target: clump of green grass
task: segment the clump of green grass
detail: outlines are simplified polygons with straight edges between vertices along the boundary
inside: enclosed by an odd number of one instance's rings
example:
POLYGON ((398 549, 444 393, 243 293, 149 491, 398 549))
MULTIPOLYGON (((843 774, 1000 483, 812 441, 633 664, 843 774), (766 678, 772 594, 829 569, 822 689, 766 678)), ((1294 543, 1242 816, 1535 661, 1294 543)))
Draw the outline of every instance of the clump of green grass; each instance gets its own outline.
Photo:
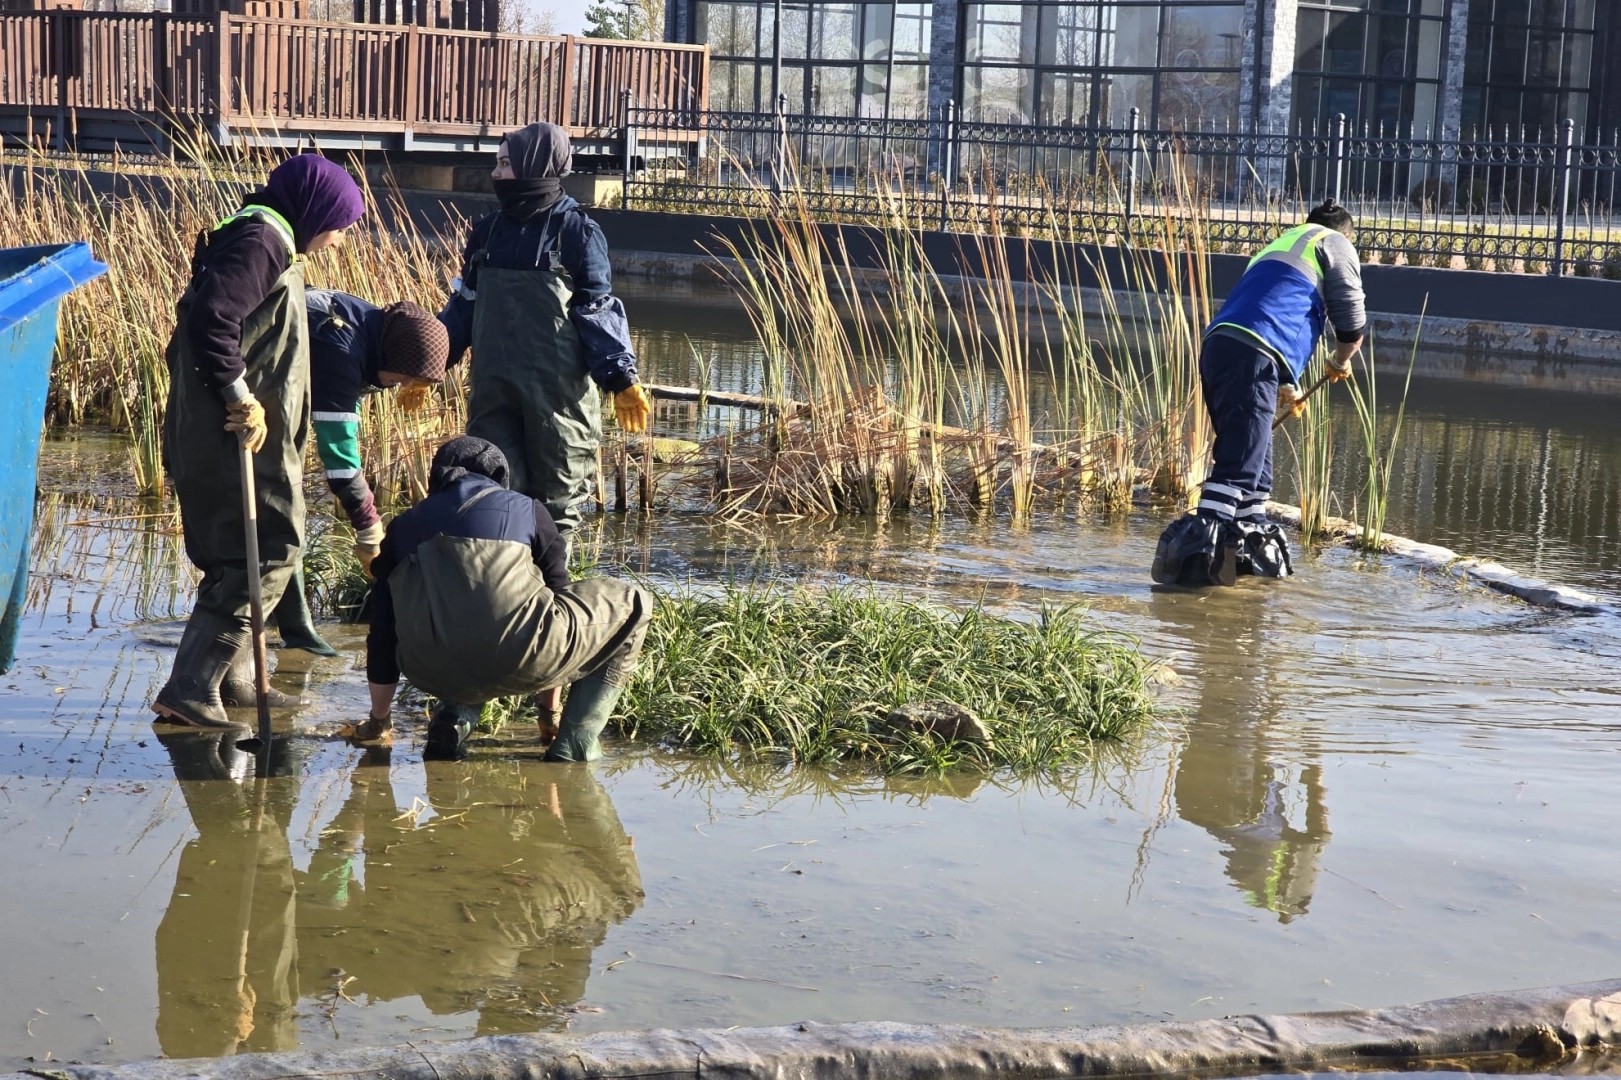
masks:
POLYGON ((1149 686, 1153 666, 1127 638, 1095 628, 1078 607, 1047 607, 1030 623, 998 617, 978 607, 957 611, 856 589, 773 591, 729 588, 715 595, 660 595, 640 664, 617 712, 617 726, 622 736, 707 755, 758 758, 826 767, 858 761, 885 773, 937 773, 964 766, 1036 775, 1089 760, 1098 740, 1117 740, 1142 726, 1155 712, 1149 686), (906 704, 944 701, 977 714, 991 736, 988 744, 891 731, 885 721, 891 710, 906 704))

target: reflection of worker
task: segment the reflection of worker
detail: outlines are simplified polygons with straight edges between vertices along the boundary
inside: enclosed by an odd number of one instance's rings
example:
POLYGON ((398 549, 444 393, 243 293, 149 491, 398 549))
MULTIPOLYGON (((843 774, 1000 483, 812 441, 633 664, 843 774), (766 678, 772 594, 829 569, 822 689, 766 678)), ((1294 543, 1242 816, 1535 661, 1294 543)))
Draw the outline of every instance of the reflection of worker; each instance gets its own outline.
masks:
MULTIPOLYGON (((253 701, 253 676, 248 627, 249 594, 239 436, 253 452, 261 581, 265 605, 277 605, 299 561, 306 527, 301 469, 309 420, 307 328, 301 255, 336 246, 365 208, 358 186, 338 164, 313 155, 300 155, 279 165, 245 207, 197 242, 190 283, 177 306, 177 323, 167 349, 170 385, 163 431, 163 458, 179 501, 187 556, 203 574, 171 674, 152 706, 165 721, 204 728, 244 728, 227 715, 220 695, 223 682, 234 701, 253 701)), ((272 705, 292 703, 273 693, 272 705)))
POLYGON ((161 734, 197 834, 181 851, 173 895, 155 937, 158 990, 157 1032, 162 1053, 169 1057, 214 1057, 241 1052, 296 1049, 295 1007, 298 999, 293 873, 286 831, 298 794, 290 740, 277 740, 271 745, 270 780, 254 781, 252 757, 239 751, 230 732, 161 734))
MULTIPOLYGON (((1198 706, 1189 718, 1176 770, 1175 799, 1179 817, 1209 833, 1222 844, 1227 875, 1253 905, 1274 912, 1283 923, 1305 913, 1315 887, 1319 864, 1329 836, 1321 765, 1312 759, 1301 765, 1287 756, 1301 750, 1298 739, 1274 734, 1281 705, 1275 698, 1276 665, 1270 662, 1259 605, 1239 602, 1229 617, 1199 623, 1192 632, 1209 637, 1195 646, 1200 685, 1198 706), (1298 827, 1290 818, 1291 803, 1304 799, 1303 820, 1298 827)), ((1174 619, 1176 597, 1157 599, 1156 606, 1174 619)))
POLYGON ((1330 200, 1310 212, 1306 223, 1289 230, 1256 255, 1205 332, 1199 360, 1201 390, 1215 436, 1210 473, 1202 487, 1197 511, 1172 523, 1161 536, 1152 575, 1159 584, 1230 585, 1242 573, 1282 578, 1291 572, 1290 552, 1282 531, 1265 517, 1272 486, 1273 422, 1279 407, 1297 408, 1299 386, 1328 320, 1335 328, 1336 346, 1328 361, 1331 381, 1349 377, 1351 359, 1360 347, 1366 328, 1359 256, 1352 244, 1355 223, 1347 211, 1330 200))
POLYGON ((594 487, 601 430, 599 388, 612 394, 619 425, 630 433, 645 430, 651 403, 639 381, 623 304, 611 294, 611 272, 605 240, 598 226, 562 191, 561 178, 569 172, 571 152, 567 133, 554 124, 536 123, 505 135, 491 176, 502 209, 473 225, 465 245, 461 278, 441 315, 450 329, 453 362, 470 343, 473 348, 467 433, 494 442, 510 462, 513 489, 543 501, 567 542, 594 487))
POLYGON ((582 999, 595 951, 611 928, 638 908, 643 895, 636 857, 606 791, 588 769, 557 769, 532 762, 480 762, 475 766, 438 766, 427 771, 428 798, 435 816, 424 822, 399 812, 386 769, 357 769, 349 797, 323 836, 299 896, 301 979, 306 986, 329 980, 334 970, 351 979, 344 992, 383 1001, 417 995, 437 1015, 479 1010, 479 1035, 534 1031, 545 1025, 548 1009, 562 1009, 582 999))
POLYGON ((442 445, 432 461, 427 499, 390 521, 377 561, 367 658, 372 711, 359 736, 373 739, 389 729, 391 703, 402 672, 416 686, 441 700, 429 726, 425 757, 459 758, 481 704, 495 697, 534 694, 548 687, 570 686, 557 734, 546 755, 550 761, 588 761, 600 756, 599 737, 637 662, 650 615, 650 597, 636 585, 603 577, 569 583, 561 539, 543 503, 507 489, 508 469, 500 450, 485 440, 463 435, 442 445))
MULTIPOLYGON (((355 554, 367 572, 383 537, 383 525, 365 475, 360 454, 360 407, 362 397, 372 391, 400 386, 400 404, 408 413, 420 408, 430 387, 444 380, 449 337, 441 321, 408 300, 384 308, 344 292, 308 289, 305 296, 310 338, 310 380, 314 436, 329 488, 356 532, 355 554)), ((326 657, 337 653, 315 630, 308 607, 300 568, 273 614, 285 647, 303 649, 326 657)))

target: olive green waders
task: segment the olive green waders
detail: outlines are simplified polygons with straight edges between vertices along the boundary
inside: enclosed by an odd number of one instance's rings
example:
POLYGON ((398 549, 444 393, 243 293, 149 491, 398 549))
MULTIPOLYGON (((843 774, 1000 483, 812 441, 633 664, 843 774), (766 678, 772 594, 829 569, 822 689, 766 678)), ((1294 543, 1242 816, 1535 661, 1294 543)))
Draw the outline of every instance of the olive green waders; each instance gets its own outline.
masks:
POLYGON ((398 635, 397 657, 401 671, 418 687, 452 705, 476 705, 497 697, 531 694, 548 687, 571 684, 558 737, 547 756, 551 760, 590 760, 600 756, 598 738, 640 654, 651 611, 650 596, 634 584, 607 578, 587 579, 555 592, 547 588, 527 546, 513 541, 479 540, 442 534, 420 545, 389 577, 398 635))
MULTIPOLYGON (((180 504, 186 555, 203 575, 170 678, 153 705, 168 720, 203 727, 247 727, 228 718, 219 692, 235 663, 237 681, 249 659, 249 593, 237 434, 224 430, 228 412, 218 392, 196 370, 185 330, 193 300, 189 288, 178 306, 178 323, 167 352, 170 386, 163 432, 163 457, 180 504)), ((302 264, 296 259, 243 324, 241 342, 247 388, 264 407, 268 439, 253 459, 258 500, 259 572, 265 608, 275 607, 299 563, 306 525, 301 473, 310 415, 309 362, 302 264)))
POLYGON ((480 266, 473 324, 468 434, 486 439, 501 449, 511 467, 511 488, 543 502, 565 541, 570 541, 594 489, 601 436, 601 398, 590 378, 584 351, 566 310, 573 291, 565 273, 555 265, 527 270, 497 269, 486 264, 480 266))

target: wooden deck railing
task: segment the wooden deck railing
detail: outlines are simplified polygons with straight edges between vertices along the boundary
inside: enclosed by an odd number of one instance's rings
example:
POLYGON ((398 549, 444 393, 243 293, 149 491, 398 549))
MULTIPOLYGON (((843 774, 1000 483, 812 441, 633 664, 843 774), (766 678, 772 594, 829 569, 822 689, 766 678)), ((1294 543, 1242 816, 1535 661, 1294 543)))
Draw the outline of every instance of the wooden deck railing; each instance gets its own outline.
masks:
POLYGON ((708 56, 704 47, 606 41, 572 37, 517 37, 416 27, 262 19, 224 14, 214 17, 53 11, 0 14, 0 114, 38 116, 44 125, 71 123, 74 117, 121 117, 141 123, 199 122, 226 130, 271 130, 308 133, 318 141, 322 132, 489 136, 540 119, 560 124, 576 136, 604 137, 622 129, 625 90, 636 107, 701 110, 707 102, 708 56))

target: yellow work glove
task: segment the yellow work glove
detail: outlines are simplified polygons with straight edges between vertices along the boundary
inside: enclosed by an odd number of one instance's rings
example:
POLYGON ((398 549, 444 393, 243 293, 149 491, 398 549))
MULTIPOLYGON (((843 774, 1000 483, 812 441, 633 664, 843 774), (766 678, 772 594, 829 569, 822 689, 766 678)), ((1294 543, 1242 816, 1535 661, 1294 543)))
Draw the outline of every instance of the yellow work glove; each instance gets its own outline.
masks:
POLYGON ((369 715, 364 721, 346 723, 338 734, 340 738, 356 746, 385 746, 392 744, 392 726, 391 717, 386 716, 381 718, 369 715))
POLYGON ((1303 415, 1306 407, 1306 399, 1295 384, 1283 383, 1279 385, 1277 398, 1276 417, 1280 418, 1291 415, 1297 418, 1303 415))
POLYGON ((226 404, 227 420, 225 430, 236 433, 251 453, 257 453, 267 440, 267 427, 263 406, 251 394, 239 401, 226 404))
POLYGON ((401 386, 398 393, 398 403, 403 411, 407 413, 417 413, 426 403, 431 385, 424 381, 411 381, 401 386))
POLYGON ((652 400, 640 384, 632 384, 629 388, 613 395, 613 403, 618 424, 621 429, 628 433, 640 433, 646 430, 652 407, 652 400))
POLYGON ((1347 356, 1342 360, 1335 354, 1331 354, 1326 358, 1325 373, 1330 383, 1336 383, 1349 379, 1352 373, 1351 356, 1347 356))
POLYGON ((357 531, 354 553, 368 579, 372 576, 371 566, 373 561, 380 551, 380 546, 385 531, 382 522, 376 522, 364 529, 357 531))

